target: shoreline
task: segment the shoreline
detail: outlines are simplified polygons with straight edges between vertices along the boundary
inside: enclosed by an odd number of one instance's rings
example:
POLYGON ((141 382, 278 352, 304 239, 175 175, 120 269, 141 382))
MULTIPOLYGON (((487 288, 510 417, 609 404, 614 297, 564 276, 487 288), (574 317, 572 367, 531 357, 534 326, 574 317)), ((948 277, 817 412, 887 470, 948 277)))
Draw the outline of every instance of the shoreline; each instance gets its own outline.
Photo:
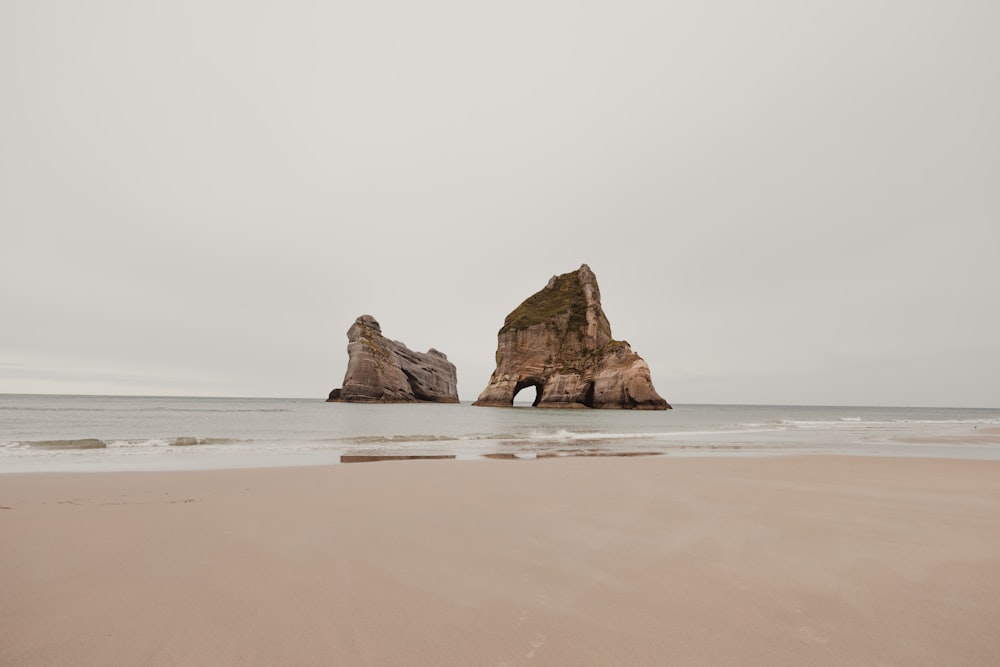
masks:
POLYGON ((12 665, 342 664, 361 665, 726 665, 985 665, 1000 657, 1000 461, 811 454, 750 457, 553 457, 523 465, 491 461, 388 461, 368 466, 344 465, 157 472, 19 473, 0 476, 0 628, 0 663, 12 665))
POLYGON ((464 463, 483 463, 491 461, 535 461, 569 459, 610 459, 633 458, 684 460, 815 458, 912 459, 933 461, 1000 462, 1000 428, 991 430, 978 436, 901 437, 896 439, 896 446, 879 449, 847 450, 828 446, 811 449, 806 445, 787 447, 750 444, 678 444, 669 449, 567 449, 531 452, 486 451, 478 453, 387 453, 383 454, 328 452, 317 455, 297 455, 293 451, 287 459, 253 456, 236 460, 227 454, 219 454, 183 461, 158 460, 136 461, 118 459, 111 461, 90 460, 74 461, 68 459, 25 462, 8 459, 0 470, 0 479, 23 475, 129 474, 223 472, 326 468, 365 463, 433 461, 464 463), (948 447, 962 447, 954 450, 942 449, 948 447))
POLYGON ((0 406, 9 428, 0 442, 0 472, 235 469, 328 465, 378 457, 453 456, 457 459, 525 458, 597 453, 660 453, 671 457, 697 455, 849 454, 984 459, 1000 459, 1000 413, 994 410, 803 407, 680 406, 671 412, 600 410, 455 410, 456 405, 395 405, 373 410, 372 406, 264 400, 253 401, 176 399, 94 400, 69 397, 59 400, 15 398, 0 406))

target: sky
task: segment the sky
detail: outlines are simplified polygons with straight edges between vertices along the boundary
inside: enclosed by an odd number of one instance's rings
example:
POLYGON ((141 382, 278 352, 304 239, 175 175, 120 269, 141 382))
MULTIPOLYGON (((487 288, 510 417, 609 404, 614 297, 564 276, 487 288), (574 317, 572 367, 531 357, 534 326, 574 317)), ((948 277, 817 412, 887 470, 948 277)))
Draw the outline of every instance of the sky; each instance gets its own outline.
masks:
POLYGON ((883 405, 1000 407, 1000 39, 1000 4, 990 0, 783 0, 418 2, 3 0, 0 14, 0 393, 322 397, 341 384, 347 364, 346 331, 359 314, 374 315, 386 336, 417 350, 441 349, 457 367, 460 398, 473 401, 488 383, 503 317, 554 276, 588 264, 596 274, 612 331, 648 362, 657 391, 672 403, 883 405))

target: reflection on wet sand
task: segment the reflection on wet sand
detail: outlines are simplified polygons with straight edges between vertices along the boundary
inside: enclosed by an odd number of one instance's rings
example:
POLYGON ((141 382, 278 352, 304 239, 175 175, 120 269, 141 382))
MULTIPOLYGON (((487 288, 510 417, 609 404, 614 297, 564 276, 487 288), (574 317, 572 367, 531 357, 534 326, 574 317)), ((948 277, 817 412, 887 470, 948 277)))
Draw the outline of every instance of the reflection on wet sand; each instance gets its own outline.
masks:
POLYGON ((663 454, 663 452, 651 451, 634 451, 630 452, 602 451, 588 450, 590 451, 569 451, 547 452, 537 454, 536 458, 578 457, 627 457, 650 456, 657 456, 663 454))
POLYGON ((506 460, 523 459, 557 458, 568 457, 623 457, 656 456, 665 454, 664 452, 648 451, 615 452, 613 451, 575 450, 569 451, 564 450, 555 452, 543 452, 527 454, 519 453, 496 453, 484 454, 482 458, 506 460))
MULTIPOLYGON (((648 451, 635 451, 619 452, 604 450, 559 450, 561 451, 531 453, 527 452, 503 452, 482 454, 477 458, 503 460, 525 460, 549 458, 576 457, 622 457, 655 456, 664 454, 664 452, 648 451)), ((340 463, 357 463, 387 461, 456 459, 457 455, 340 455, 340 463)))
POLYGON ((340 458, 341 463, 356 463, 385 461, 408 460, 437 459, 455 459, 456 455, 341 455, 340 458))

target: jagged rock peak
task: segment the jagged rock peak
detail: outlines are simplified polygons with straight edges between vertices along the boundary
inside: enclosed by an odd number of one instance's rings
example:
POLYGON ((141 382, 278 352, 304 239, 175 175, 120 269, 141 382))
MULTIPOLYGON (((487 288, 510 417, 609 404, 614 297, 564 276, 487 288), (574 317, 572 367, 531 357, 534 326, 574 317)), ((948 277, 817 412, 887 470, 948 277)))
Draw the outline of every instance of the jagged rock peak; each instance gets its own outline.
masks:
POLYGON ((511 407, 515 395, 525 387, 536 387, 536 407, 670 409, 669 405, 653 388, 648 365, 626 342, 613 340, 610 324, 601 306, 601 297, 596 276, 584 263, 577 271, 553 276, 543 289, 528 298, 506 317, 503 326, 498 333, 497 366, 487 386, 473 405, 495 407, 511 407))
POLYGON ((550 323, 554 318, 568 316, 565 329, 582 334, 581 342, 587 349, 597 349, 611 340, 611 327, 601 307, 600 292, 595 275, 588 265, 584 264, 575 272, 552 276, 544 289, 531 296, 507 316, 500 334, 512 330, 524 330, 536 325, 550 323))
POLYGON ((458 403, 456 368, 443 353, 433 348, 424 353, 412 351, 405 344, 385 338, 378 322, 373 316, 365 314, 358 317, 347 332, 349 361, 342 388, 332 390, 327 401, 385 403, 433 402, 458 403))

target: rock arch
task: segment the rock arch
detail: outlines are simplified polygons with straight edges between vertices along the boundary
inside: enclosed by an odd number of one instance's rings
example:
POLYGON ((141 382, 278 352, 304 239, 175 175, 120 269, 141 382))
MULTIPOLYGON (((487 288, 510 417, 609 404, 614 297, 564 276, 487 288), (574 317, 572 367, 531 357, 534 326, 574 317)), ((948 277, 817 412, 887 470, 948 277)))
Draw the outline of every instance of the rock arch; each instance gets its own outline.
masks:
POLYGON ((613 408, 663 410, 671 407, 654 389, 647 363, 633 351, 627 342, 613 340, 610 325, 602 309, 596 276, 585 263, 576 271, 552 277, 545 288, 530 297, 508 315, 498 334, 497 365, 488 384, 474 405, 492 407, 510 407, 516 394, 528 386, 538 386, 535 407, 591 408, 613 408))
POLYGON ((511 403, 521 391, 530 387, 535 389, 536 394, 531 407, 538 407, 544 392, 544 381, 536 377, 529 377, 521 380, 515 383, 514 390, 511 399, 511 403))

